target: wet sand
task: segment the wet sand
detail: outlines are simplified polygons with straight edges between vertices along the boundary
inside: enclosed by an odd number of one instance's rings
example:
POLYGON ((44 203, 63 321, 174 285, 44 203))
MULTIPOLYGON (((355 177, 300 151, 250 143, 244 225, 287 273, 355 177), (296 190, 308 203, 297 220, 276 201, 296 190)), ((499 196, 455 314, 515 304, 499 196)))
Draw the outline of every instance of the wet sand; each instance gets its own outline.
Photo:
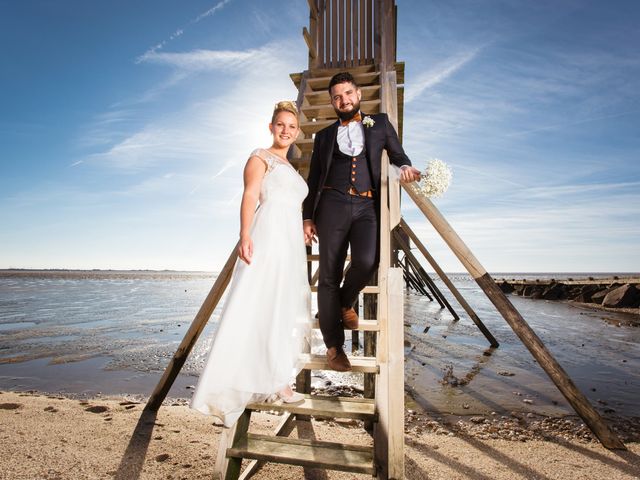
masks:
MULTIPOLYGON (((31 393, 2 392, 0 398, 0 479, 14 480, 49 479, 159 479, 211 479, 221 427, 212 424, 211 419, 191 410, 181 400, 162 407, 157 414, 143 412, 143 404, 128 397, 112 398, 75 399, 31 393)), ((627 443, 628 451, 608 451, 595 442, 574 418, 539 425, 532 434, 524 426, 528 420, 512 418, 499 429, 491 419, 476 416, 465 420, 434 418, 415 406, 406 412, 405 456, 406 479, 435 480, 465 479, 496 480, 531 479, 549 480, 584 479, 631 480, 640 477, 640 446, 635 425, 635 441, 627 443)), ((370 439, 357 421, 299 422, 291 436, 370 445, 370 439)), ((291 466, 268 464, 254 476, 255 480, 280 479, 368 479, 370 476, 336 472, 322 473, 291 466)), ((255 414, 251 430, 261 433, 269 433, 283 417, 264 413, 255 414)))

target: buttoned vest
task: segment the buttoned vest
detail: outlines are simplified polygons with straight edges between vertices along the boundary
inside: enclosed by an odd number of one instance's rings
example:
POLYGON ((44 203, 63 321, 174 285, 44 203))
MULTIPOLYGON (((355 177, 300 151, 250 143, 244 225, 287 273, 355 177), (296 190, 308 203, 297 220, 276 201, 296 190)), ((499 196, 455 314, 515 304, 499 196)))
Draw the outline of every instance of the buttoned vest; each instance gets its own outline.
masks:
POLYGON ((366 156, 366 147, 364 147, 358 156, 352 157, 342 152, 336 140, 334 145, 332 163, 324 186, 333 188, 342 192, 346 192, 352 185, 358 192, 365 192, 372 189, 371 175, 366 156))

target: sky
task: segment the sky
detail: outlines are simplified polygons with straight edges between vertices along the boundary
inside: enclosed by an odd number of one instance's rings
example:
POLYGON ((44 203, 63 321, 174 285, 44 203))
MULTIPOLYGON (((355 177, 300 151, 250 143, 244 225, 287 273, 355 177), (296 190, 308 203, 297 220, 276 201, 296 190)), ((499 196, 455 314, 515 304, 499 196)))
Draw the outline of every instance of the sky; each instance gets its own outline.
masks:
MULTIPOLYGON (((178 0, 88 2, 80 0, 0 1, 0 268, 140 269, 219 270, 237 242, 243 166, 253 148, 270 146, 268 124, 274 102, 296 98, 297 92, 288 74, 307 69, 307 51, 301 32, 309 17, 307 1, 178 0)), ((434 157, 445 161, 454 172, 449 192, 433 201, 488 272, 640 272, 640 28, 640 3, 635 1, 565 0, 398 0, 398 60, 406 62, 403 147, 420 170, 434 157)), ((465 270, 416 207, 405 198, 402 214, 446 271, 457 272, 465 270)))

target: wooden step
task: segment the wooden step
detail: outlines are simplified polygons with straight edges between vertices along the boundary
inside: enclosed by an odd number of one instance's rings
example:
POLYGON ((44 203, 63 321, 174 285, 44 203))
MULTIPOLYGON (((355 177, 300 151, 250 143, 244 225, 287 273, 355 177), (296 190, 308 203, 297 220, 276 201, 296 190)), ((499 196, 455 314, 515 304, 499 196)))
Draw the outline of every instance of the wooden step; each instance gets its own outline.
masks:
POLYGON ((248 404, 247 409, 254 410, 284 412, 321 417, 358 419, 376 421, 375 406, 373 399, 346 397, 333 397, 327 396, 305 395, 305 402, 294 404, 287 404, 281 401, 275 402, 264 402, 248 404))
POLYGON ((282 437, 273 437, 249 433, 246 437, 242 438, 231 448, 227 449, 227 457, 253 459, 257 460, 316 468, 320 468, 375 475, 373 447, 343 444, 330 442, 282 437))
MULTIPOLYGON (((313 148, 314 139, 312 138, 306 138, 302 139, 296 140, 295 144, 301 151, 303 155, 305 154, 309 154, 312 152, 313 148)), ((300 165, 304 160, 305 159, 300 159, 302 160, 297 164, 300 165)))
MULTIPOLYGON (((376 362, 376 358, 372 357, 348 356, 353 372, 374 373, 379 373, 379 368, 376 362)), ((305 354, 300 355, 301 360, 305 363, 303 369, 314 370, 330 370, 326 360, 326 355, 305 354)))
MULTIPOLYGON (((380 329, 379 323, 375 320, 370 320, 360 319, 357 331, 379 331, 380 329)), ((319 322, 317 318, 312 319, 312 329, 319 329, 319 322)))
POLYGON ((309 122, 301 122, 300 125, 301 130, 307 135, 314 134, 325 128, 329 126, 336 121, 334 118, 329 120, 324 120, 309 122))
MULTIPOLYGON (((305 115, 307 119, 338 119, 332 105, 328 103, 329 104, 304 107, 303 106, 302 111, 305 115)), ((380 111, 381 100, 377 99, 375 100, 361 101, 361 110, 366 114, 373 114, 381 112, 380 111)))
MULTIPOLYGON (((366 72, 368 73, 352 74, 357 84, 361 87, 372 85, 379 85, 379 72, 366 72)), ((326 77, 309 78, 307 81, 307 85, 314 91, 328 91, 328 86, 332 77, 330 76, 324 76, 326 77)))
POLYGON ((309 74, 310 78, 327 77, 331 77, 339 72, 343 72, 347 71, 353 75, 364 73, 376 72, 376 66, 373 64, 368 64, 352 67, 344 67, 326 68, 310 69, 309 74))
MULTIPOLYGON (((354 77, 359 86, 371 85, 380 83, 378 70, 371 70, 369 66, 369 71, 359 72, 354 69, 347 69, 354 77)), ((313 91, 322 90, 327 90, 331 79, 334 73, 327 73, 332 71, 327 69, 319 72, 324 72, 324 76, 314 76, 307 79, 307 84, 313 91)), ((396 81, 397 85, 403 85, 405 82, 405 62, 396 62, 395 66, 396 74, 396 81)), ((289 75, 298 90, 299 89, 303 73, 293 73, 289 75)), ((340 69, 335 69, 336 72, 340 69)), ((345 69, 339 70, 344 71, 345 69)))
MULTIPOLYGON (((331 103, 328 91, 326 90, 319 91, 311 92, 304 95, 309 104, 313 106, 331 103)), ((380 98, 380 85, 373 85, 369 86, 361 86, 362 97, 360 101, 375 100, 380 98)))
MULTIPOLYGON (((377 286, 367 286, 362 290, 361 291, 362 293, 379 294, 380 292, 379 287, 377 286)), ((312 292, 317 292, 317 286, 312 286, 310 287, 312 292)))
MULTIPOLYGON (((365 66, 347 68, 325 69, 319 69, 311 70, 307 79, 307 84, 311 86, 314 90, 319 88, 326 90, 332 76, 341 71, 347 71, 351 73, 358 84, 360 85, 371 84, 364 81, 368 78, 379 75, 376 69, 373 65, 367 65, 365 66), (314 87, 318 84, 318 88, 314 87)), ((297 89, 299 89, 304 72, 290 73, 290 77, 297 89)))

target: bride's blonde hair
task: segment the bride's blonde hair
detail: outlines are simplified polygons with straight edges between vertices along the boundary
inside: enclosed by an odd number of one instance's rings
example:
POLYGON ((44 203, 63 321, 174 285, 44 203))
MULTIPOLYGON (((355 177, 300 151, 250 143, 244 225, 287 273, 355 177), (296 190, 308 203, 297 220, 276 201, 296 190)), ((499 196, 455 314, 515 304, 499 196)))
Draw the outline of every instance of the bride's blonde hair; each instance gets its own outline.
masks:
POLYGON ((287 112, 291 113, 295 116, 297 121, 299 122, 299 116, 297 108, 295 102, 284 100, 286 101, 281 101, 275 104, 271 121, 271 123, 274 123, 276 118, 279 113, 283 112, 287 112))

